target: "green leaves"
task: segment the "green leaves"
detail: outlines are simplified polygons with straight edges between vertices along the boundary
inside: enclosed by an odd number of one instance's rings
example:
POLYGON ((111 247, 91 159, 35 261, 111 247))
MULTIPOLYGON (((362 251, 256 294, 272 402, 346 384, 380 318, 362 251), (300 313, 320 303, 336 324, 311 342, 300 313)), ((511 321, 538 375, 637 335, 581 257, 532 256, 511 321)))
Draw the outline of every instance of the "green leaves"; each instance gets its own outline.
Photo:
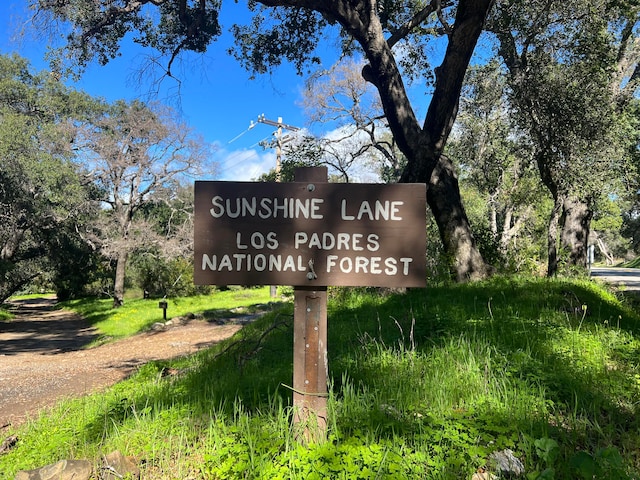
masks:
POLYGON ((596 451, 593 455, 583 451, 577 453, 571 458, 570 463, 571 468, 583 479, 588 480, 595 478, 606 478, 610 480, 626 479, 627 477, 624 471, 622 458, 617 448, 613 447, 607 447, 596 451))
POLYGON ((543 461, 545 465, 549 466, 553 465, 557 458, 560 452, 558 444, 555 440, 546 437, 535 440, 534 445, 536 449, 536 453, 543 461))
MULTIPOLYGON (((80 111, 90 107, 91 103, 85 96, 71 92, 47 74, 30 74, 28 62, 18 57, 0 56, 0 250, 4 253, 0 270, 0 299, 4 299, 27 281, 36 276, 60 271, 58 262, 66 256, 81 260, 84 266, 88 265, 86 244, 81 238, 80 231, 87 232, 86 217, 95 205, 91 201, 91 191, 81 180, 72 161, 72 153, 70 148, 71 130, 67 127, 80 111)), ((67 259, 60 262, 66 265, 73 263, 67 259)))
POLYGON ((273 67, 281 65, 285 60, 291 62, 299 73, 302 73, 306 65, 320 63, 320 59, 312 54, 321 39, 322 29, 327 25, 324 19, 314 11, 295 7, 263 8, 258 7, 258 12, 248 25, 234 25, 231 29, 236 41, 234 46, 229 51, 251 74, 263 74, 272 71, 273 67))

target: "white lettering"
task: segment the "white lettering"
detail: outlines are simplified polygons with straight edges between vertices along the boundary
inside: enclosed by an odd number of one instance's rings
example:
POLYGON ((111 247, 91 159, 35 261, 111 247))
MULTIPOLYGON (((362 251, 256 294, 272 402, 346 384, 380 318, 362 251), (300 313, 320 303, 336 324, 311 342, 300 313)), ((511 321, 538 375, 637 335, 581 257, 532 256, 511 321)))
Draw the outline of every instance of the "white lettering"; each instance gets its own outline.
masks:
POLYGON ((412 258, 402 257, 404 258, 400 258, 400 262, 403 263, 404 266, 403 271, 403 275, 405 275, 405 276, 409 274, 409 265, 413 260, 412 258))
POLYGON ((282 272, 283 271, 285 271, 290 270, 294 272, 296 271, 295 264, 295 262, 292 255, 288 255, 285 260, 283 268, 282 272))
MULTIPOLYGON (((267 248, 271 250, 276 250, 279 245, 276 232, 269 232, 265 235, 259 232, 253 232, 250 237, 250 245, 255 249, 262 249, 267 248)), ((242 232, 236 232, 236 247, 240 250, 248 249, 248 245, 242 240, 242 232)))
POLYGON ((294 272, 306 272, 307 268, 303 257, 290 255, 285 256, 278 254, 258 254, 254 255, 243 253, 232 253, 234 254, 214 255, 203 254, 201 261, 201 269, 215 271, 251 271, 253 270, 262 272, 266 270, 280 272, 288 270, 294 272))
POLYGON ((202 270, 204 271, 208 269, 216 271, 216 262, 217 258, 216 254, 211 257, 210 258, 208 254, 203 254, 202 256, 201 269, 202 270))
POLYGON ((279 247, 279 243, 277 239, 277 236, 276 232, 269 232, 267 235, 267 245, 266 243, 267 248, 271 250, 275 250, 279 247))
POLYGON ((237 232, 236 237, 236 247, 241 250, 249 248, 248 247, 247 245, 242 243, 241 236, 242 236, 241 232, 237 232))
POLYGON ((242 216, 255 216, 256 214, 256 198, 254 197, 250 199, 244 198, 244 197, 240 200, 242 200, 242 216))
POLYGON ((334 235, 329 232, 324 232, 323 235, 322 248, 325 250, 329 250, 333 249, 336 243, 334 235))
POLYGON ((272 215, 271 203, 270 199, 266 198, 262 198, 260 202, 260 211, 259 209, 258 215, 260 218, 265 219, 270 218, 272 215))
POLYGON ((352 259, 348 257, 345 257, 340 260, 339 264, 340 270, 344 273, 349 273, 352 271, 353 267, 352 259))
POLYGON ((382 269, 381 271, 380 265, 381 257, 371 257, 370 260, 370 273, 375 275, 379 275, 382 274, 382 269))
POLYGON ((349 246, 350 236, 348 233, 339 233, 337 236, 337 249, 340 250, 342 249, 349 250, 349 246))
POLYGON ((357 210, 357 214, 352 214, 348 213, 347 199, 341 199, 341 219, 349 221, 367 219, 371 221, 401 221, 400 208, 405 203, 402 201, 392 201, 386 200, 384 201, 376 200, 373 205, 367 200, 361 202, 357 210))
POLYGON ((355 267, 355 272, 358 273, 368 273, 369 258, 367 257, 358 256, 357 258, 356 256, 355 267))
MULTIPOLYGON (((319 220, 324 218, 321 209, 326 200, 321 198, 293 198, 245 197, 227 198, 217 195, 211 198, 212 207, 209 211, 212 217, 219 218, 226 216, 230 218, 251 217, 257 217, 262 219, 277 218, 301 218, 319 220)), ((347 221, 363 220, 378 221, 402 221, 401 207, 405 205, 403 201, 378 200, 371 202, 367 200, 361 201, 359 205, 354 206, 348 205, 348 199, 341 199, 340 208, 340 219, 347 221)))
POLYGON ((224 198, 220 196, 215 196, 211 198, 212 206, 209 213, 215 218, 220 218, 226 215, 228 218, 251 217, 257 217, 261 219, 278 218, 302 218, 318 220, 325 218, 320 211, 325 199, 317 198, 308 198, 304 199, 294 198, 272 198, 264 197, 259 199, 255 197, 224 198))
POLYGON ((227 199, 226 204, 226 212, 228 217, 233 218, 238 218, 241 214, 241 202, 239 198, 235 198, 235 205, 236 209, 234 212, 232 209, 233 205, 229 199, 227 199))
POLYGON ((397 267, 397 260, 394 258, 386 258, 384 264, 385 262, 385 269, 384 271, 386 275, 396 275, 398 270, 397 267))
POLYGON ((263 254, 259 254, 255 256, 254 261, 254 267, 256 271, 264 271, 266 268, 267 264, 267 260, 265 255, 263 254))
POLYGON ((404 205, 404 201, 395 201, 391 202, 391 211, 390 220, 398 221, 402 221, 403 217, 402 218, 399 214, 399 210, 400 206, 404 205))
POLYGON ((282 199, 282 204, 279 204, 279 199, 273 199, 273 217, 276 218, 278 217, 278 211, 282 211, 282 216, 283 218, 287 218, 287 203, 286 199, 282 199))
POLYGON ((317 233, 313 233, 309 242, 308 245, 309 248, 314 248, 322 249, 322 244, 320 238, 320 237, 317 233))
MULTIPOLYGON (((336 261, 339 257, 336 255, 328 255, 326 259, 326 270, 329 274, 336 265, 336 261)), ((204 259, 203 260, 203 264, 205 264, 204 263, 204 259)), ((203 270, 205 266, 203 265, 203 270)))
POLYGON ((345 274, 353 272, 357 274, 365 274, 394 276, 399 274, 399 264, 402 264, 400 275, 408 276, 410 272, 410 265, 414 259, 407 257, 398 258, 390 257, 383 258, 378 256, 370 257, 365 256, 347 257, 341 257, 337 255, 328 255, 326 258, 326 273, 339 272, 345 274))
POLYGON ((304 232, 296 232, 294 238, 294 243, 295 249, 299 249, 300 245, 304 245, 307 243, 308 237, 306 233, 304 232))
POLYGON ((356 218, 352 215, 347 215, 346 210, 346 199, 342 199, 341 204, 341 219, 344 220, 353 220, 356 218))
POLYGON ((233 266, 229 255, 223 255, 221 259, 220 260, 218 267, 218 271, 220 271, 224 268, 225 268, 229 271, 233 271, 233 266))
POLYGON ((218 196, 216 196, 212 198, 212 205, 215 207, 210 209, 210 214, 215 218, 219 218, 223 216, 224 214, 224 208, 223 201, 222 197, 218 196))
POLYGON ((380 246, 379 240, 379 236, 376 234, 369 234, 367 238, 367 243, 368 241, 367 248, 368 250, 373 252, 378 250, 380 246))
POLYGON ((364 237, 364 234, 358 233, 351 234, 349 233, 340 233, 334 234, 330 232, 317 233, 313 233, 309 236, 306 232, 295 232, 294 237, 294 249, 307 248, 315 248, 319 250, 331 250, 335 249, 340 250, 367 251, 374 252, 379 250, 380 246, 380 238, 378 234, 371 233, 364 237))
POLYGON ((269 271, 281 271, 282 269, 282 256, 280 255, 270 255, 269 260, 269 268, 268 266, 269 271))
POLYGON ((255 232, 251 234, 251 243, 252 247, 259 250, 264 248, 265 246, 265 237, 259 232, 255 232))
POLYGON ((250 265, 247 261, 247 267, 245 268, 242 261, 246 258, 247 258, 247 254, 233 254, 233 256, 236 260, 236 271, 241 271, 246 269, 247 271, 250 270, 250 265))
POLYGON ((357 216, 357 220, 361 220, 365 215, 368 216, 369 220, 374 220, 374 215, 370 205, 368 201, 363 201, 360 206, 357 216))
POLYGON ((324 199, 318 198, 312 198, 311 201, 311 211, 310 218, 313 219, 323 219, 323 215, 319 212, 321 204, 324 203, 324 199))
POLYGON ((352 238, 353 238, 352 246, 354 251, 361 251, 365 249, 360 244, 360 242, 363 236, 363 234, 353 234, 352 238))

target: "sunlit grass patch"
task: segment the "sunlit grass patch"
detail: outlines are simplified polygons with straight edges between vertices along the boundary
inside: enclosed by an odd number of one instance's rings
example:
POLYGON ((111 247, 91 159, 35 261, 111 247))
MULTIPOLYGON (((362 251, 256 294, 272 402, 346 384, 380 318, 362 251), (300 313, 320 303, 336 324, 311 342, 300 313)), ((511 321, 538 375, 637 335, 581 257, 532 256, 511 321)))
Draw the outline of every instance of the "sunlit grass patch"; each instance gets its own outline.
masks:
MULTIPOLYGON (((147 478, 287 478, 392 478, 468 479, 480 468, 497 474, 491 455, 509 449, 523 463, 527 478, 639 478, 640 412, 639 322, 636 314, 602 287, 581 281, 499 278, 477 284, 439 286, 399 293, 369 289, 331 289, 329 308, 329 421, 327 441, 308 446, 299 445, 293 432, 290 383, 292 376, 292 304, 284 304, 242 329, 234 337, 190 357, 145 365, 135 376, 104 393, 68 402, 18 432, 26 441, 0 460, 0 471, 41 465, 65 455, 94 457, 117 448, 139 459, 147 478)), ((214 304, 198 307, 212 312, 237 311, 229 305, 214 304)), ((188 310, 198 310, 185 298, 172 307, 188 304, 188 310)), ((247 311, 258 301, 245 297, 247 311)))
MULTIPOLYGON (((71 309, 81 315, 100 331, 103 337, 110 339, 124 338, 147 329, 155 323, 164 321, 163 311, 159 306, 159 299, 128 299, 120 308, 114 308, 110 299, 90 299, 73 300, 61 303, 61 307, 71 309)), ((266 305, 279 300, 270 297, 269 287, 259 287, 261 288, 243 289, 236 288, 223 291, 216 291, 209 295, 167 299, 167 319, 198 313, 202 319, 208 320, 251 313, 260 309, 264 310, 266 305)))

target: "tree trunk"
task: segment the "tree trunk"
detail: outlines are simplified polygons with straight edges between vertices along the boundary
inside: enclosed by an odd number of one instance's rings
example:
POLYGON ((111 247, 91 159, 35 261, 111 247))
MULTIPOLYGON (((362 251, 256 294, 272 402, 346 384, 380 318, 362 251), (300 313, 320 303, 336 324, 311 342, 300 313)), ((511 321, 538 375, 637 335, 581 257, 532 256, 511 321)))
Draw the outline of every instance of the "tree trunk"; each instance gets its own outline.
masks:
MULTIPOLYGON (((476 245, 468 219, 462 203, 458 183, 452 162, 442 153, 457 115, 460 95, 466 71, 493 0, 459 1, 455 22, 442 64, 437 68, 434 92, 425 118, 423 131, 418 132, 415 125, 407 126, 415 120, 410 106, 396 101, 391 107, 387 106, 392 95, 387 95, 394 88, 381 88, 381 84, 376 82, 390 127, 399 146, 408 159, 400 182, 428 182, 427 200, 436 220, 445 251, 452 259, 453 274, 458 281, 480 280, 490 275, 492 269, 483 259, 476 245)), ((371 63, 375 68, 375 63, 370 56, 371 63)))
POLYGON ((587 269, 587 257, 588 241, 590 230, 590 226, 593 213, 586 202, 575 197, 567 197, 563 203, 563 213, 561 221, 561 235, 560 242, 563 252, 568 252, 568 264, 571 266, 587 269))
POLYGON ((563 203, 561 199, 557 198, 554 201, 554 207, 551 213, 548 225, 547 233, 548 233, 547 239, 548 249, 548 263, 547 276, 552 277, 556 275, 558 271, 558 229, 563 203))
POLYGON ((434 215, 445 250, 452 260, 451 265, 452 273, 458 282, 483 279, 491 273, 490 268, 485 262, 477 248, 461 198, 457 178, 452 164, 447 157, 441 156, 440 160, 434 169, 431 176, 427 191, 427 201, 434 215))
POLYGON ((504 221, 501 233, 499 237, 499 251, 502 256, 506 257, 508 249, 510 243, 512 238, 518 233, 520 227, 518 223, 512 226, 513 212, 513 207, 506 208, 504 221))
POLYGON ((118 253, 116 264, 116 270, 114 288, 113 307, 118 308, 123 305, 124 301, 125 283, 125 279, 126 265, 128 257, 128 252, 124 249, 118 253))
POLYGON ((493 195, 491 195, 489 201, 489 218, 490 230, 494 239, 498 239, 498 221, 497 208, 497 204, 493 195))

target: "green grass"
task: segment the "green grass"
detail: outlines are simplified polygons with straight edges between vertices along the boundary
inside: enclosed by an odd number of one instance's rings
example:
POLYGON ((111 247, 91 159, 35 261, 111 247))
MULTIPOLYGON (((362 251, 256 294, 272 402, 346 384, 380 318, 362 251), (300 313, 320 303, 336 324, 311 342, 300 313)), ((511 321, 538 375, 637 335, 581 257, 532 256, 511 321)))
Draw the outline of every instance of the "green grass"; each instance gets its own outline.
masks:
POLYGON ((227 342, 176 362, 155 362, 142 367, 135 376, 102 394, 69 401, 14 432, 21 438, 16 448, 0 458, 0 476, 11 479, 17 469, 33 468, 67 457, 98 459, 115 448, 136 457, 147 479, 223 478, 366 479, 372 478, 469 479, 479 467, 495 471, 490 454, 509 448, 524 463, 527 479, 617 479, 640 478, 640 317, 608 291, 589 281, 497 278, 483 283, 433 287, 395 295, 367 289, 330 289, 329 315, 330 416, 327 442, 304 447, 295 441, 291 423, 291 392, 284 386, 292 383, 292 304, 288 304, 248 326, 227 342), (173 377, 161 375, 167 364, 181 372, 173 377))
POLYGON ((638 257, 628 262, 624 262, 621 266, 627 268, 640 268, 640 257, 638 257))
MULTIPOLYGON (((122 307, 114 309, 112 299, 104 299, 86 298, 88 299, 73 300, 59 303, 60 307, 72 310, 81 315, 100 331, 102 336, 100 341, 124 338, 148 329, 155 323, 164 321, 163 316, 163 311, 159 306, 159 299, 127 299, 122 307)), ((175 317, 198 313, 208 320, 253 313, 275 300, 270 297, 269 287, 261 287, 246 289, 234 288, 223 291, 215 291, 214 294, 181 298, 167 298, 167 319, 175 317)))
POLYGON ((0 306, 0 322, 4 321, 8 321, 14 317, 7 308, 5 308, 2 306, 0 306))

